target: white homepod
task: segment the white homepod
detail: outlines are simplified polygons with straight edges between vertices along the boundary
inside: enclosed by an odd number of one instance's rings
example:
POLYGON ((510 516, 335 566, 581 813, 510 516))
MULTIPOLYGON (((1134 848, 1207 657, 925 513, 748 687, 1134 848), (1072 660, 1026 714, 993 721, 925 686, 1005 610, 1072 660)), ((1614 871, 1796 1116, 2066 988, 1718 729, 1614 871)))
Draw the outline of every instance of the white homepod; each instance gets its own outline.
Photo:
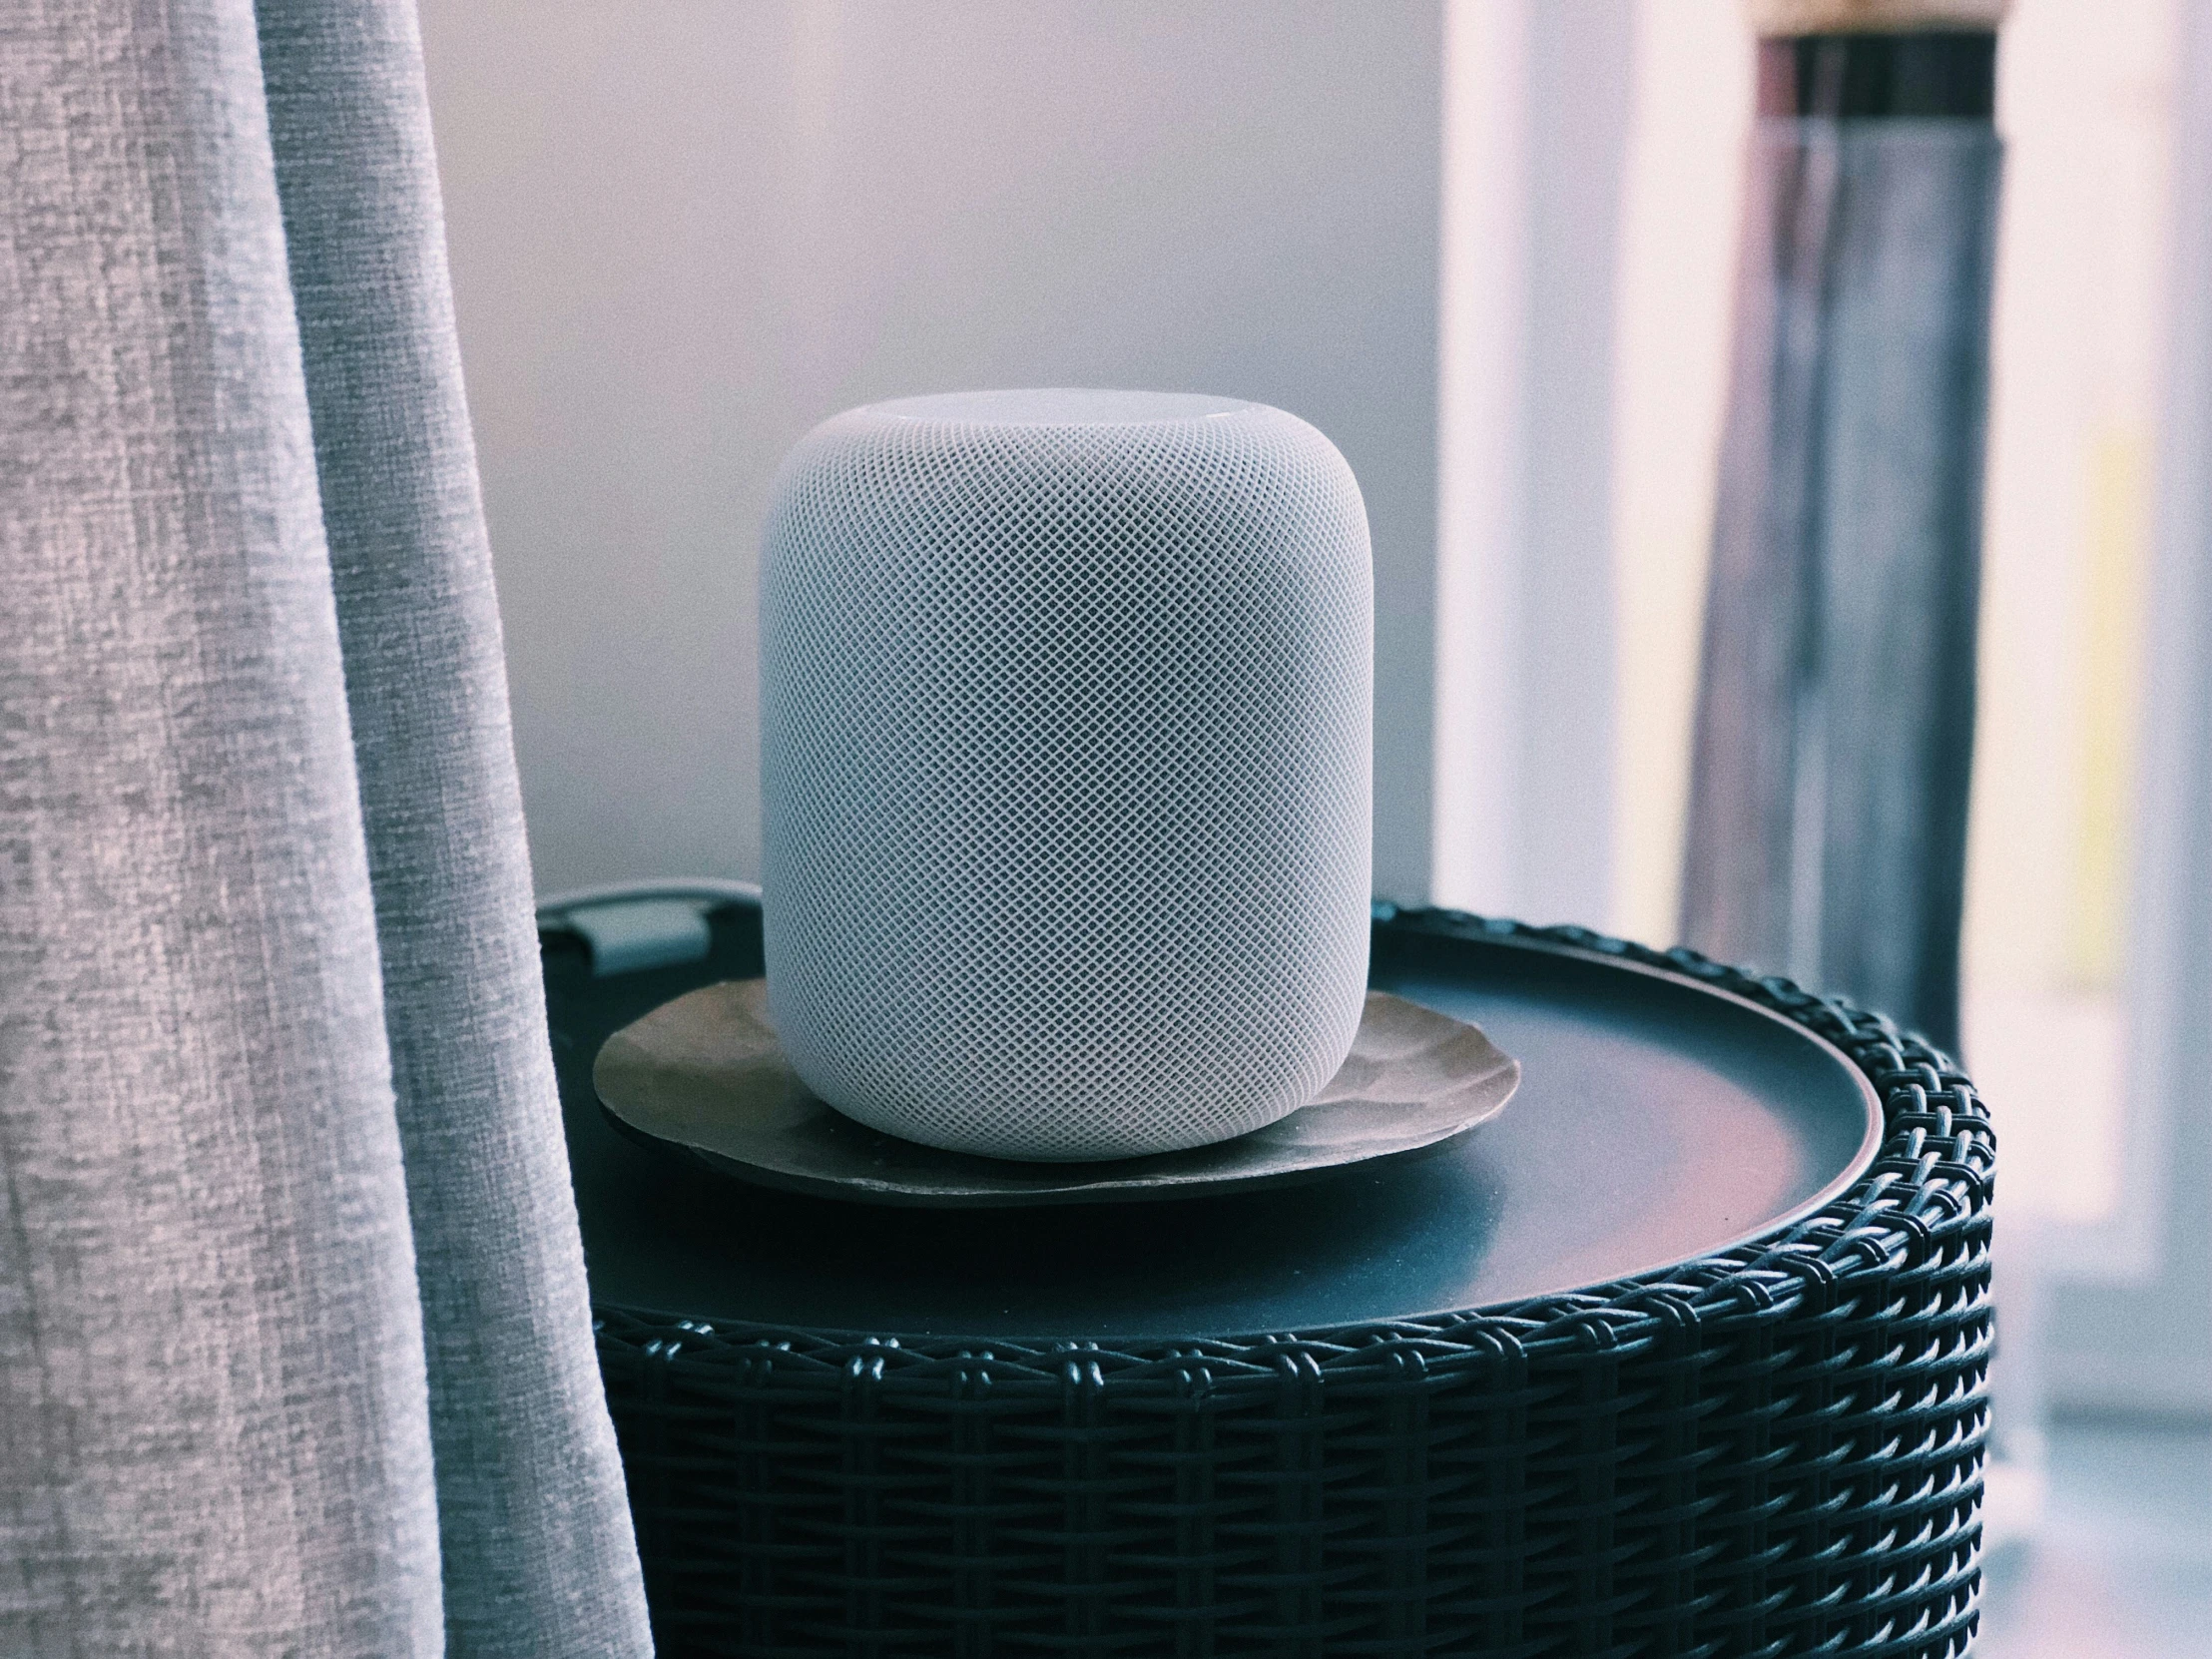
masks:
POLYGON ((778 475, 764 535, 762 604, 764 918, 769 1013, 792 1065, 815 1094, 862 1124, 943 1149, 1025 1160, 1097 1160, 1199 1146, 1268 1125, 1313 1099, 1345 1060, 1363 1012, 1371 899, 1372 565, 1364 504, 1349 465, 1320 431, 1278 408, 1225 398, 1103 390, 1019 390, 904 398, 837 414, 802 439, 778 475))

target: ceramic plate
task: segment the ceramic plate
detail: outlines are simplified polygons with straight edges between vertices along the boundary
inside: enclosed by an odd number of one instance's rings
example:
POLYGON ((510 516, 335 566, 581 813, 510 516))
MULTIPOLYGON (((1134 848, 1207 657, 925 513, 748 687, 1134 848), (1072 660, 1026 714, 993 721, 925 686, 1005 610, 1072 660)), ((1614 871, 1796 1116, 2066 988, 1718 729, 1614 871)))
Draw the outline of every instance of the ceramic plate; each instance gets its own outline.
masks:
POLYGON ((592 1077, 605 1112, 622 1131, 743 1180, 851 1202, 942 1208, 1016 1207, 1180 1198, 1315 1179, 1343 1169, 1444 1148, 1500 1112, 1519 1083, 1520 1067, 1472 1024, 1386 993, 1370 991, 1352 1053, 1318 1100, 1272 1125, 1215 1145, 1131 1159, 1069 1164, 1014 1162, 943 1151, 880 1133, 845 1118, 810 1093, 785 1060, 767 1016, 764 979, 711 984, 668 1002, 611 1036, 599 1053, 592 1077))

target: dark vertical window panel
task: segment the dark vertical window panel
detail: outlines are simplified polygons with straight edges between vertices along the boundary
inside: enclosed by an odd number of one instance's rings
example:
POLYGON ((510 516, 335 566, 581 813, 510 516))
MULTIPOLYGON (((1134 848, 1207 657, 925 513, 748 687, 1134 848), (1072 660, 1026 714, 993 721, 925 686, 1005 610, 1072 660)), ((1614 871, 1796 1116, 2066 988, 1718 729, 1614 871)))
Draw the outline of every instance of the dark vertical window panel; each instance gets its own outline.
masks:
POLYGON ((1708 590, 1683 890, 1683 937, 1708 954, 1760 963, 1887 1013, 1948 1050, 1958 1041, 1958 952, 1971 756, 1990 290, 2001 146, 1989 118, 1994 41, 1991 34, 1782 37, 1761 42, 1760 120, 1754 126, 1727 420, 1708 590))
POLYGON ((1996 36, 1990 31, 1890 34, 1847 34, 1765 38, 1759 46, 1757 108, 1762 116, 1856 119, 1952 118, 1992 119, 1996 36))

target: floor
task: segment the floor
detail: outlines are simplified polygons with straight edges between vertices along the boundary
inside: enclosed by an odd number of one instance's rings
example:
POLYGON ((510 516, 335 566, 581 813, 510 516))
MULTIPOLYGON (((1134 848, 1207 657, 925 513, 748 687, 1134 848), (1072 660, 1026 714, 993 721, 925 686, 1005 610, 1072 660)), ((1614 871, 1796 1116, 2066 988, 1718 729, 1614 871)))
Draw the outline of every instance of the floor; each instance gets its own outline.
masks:
POLYGON ((2008 1541, 1993 1552, 1986 1569, 1982 1631, 1973 1659, 2212 1659, 2212 1427, 2063 1420, 2051 1430, 2042 1516, 2031 1540, 2008 1541))

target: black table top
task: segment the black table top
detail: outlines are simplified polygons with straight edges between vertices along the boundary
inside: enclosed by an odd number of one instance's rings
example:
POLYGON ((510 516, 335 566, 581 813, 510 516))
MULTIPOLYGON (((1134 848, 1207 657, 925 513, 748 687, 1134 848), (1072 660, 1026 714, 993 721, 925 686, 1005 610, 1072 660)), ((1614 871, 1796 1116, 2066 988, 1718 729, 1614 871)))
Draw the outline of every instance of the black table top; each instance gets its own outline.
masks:
POLYGON ((1525 1067, 1522 1087, 1500 1118, 1442 1155, 1299 1187, 1175 1203, 965 1213, 877 1208, 757 1189, 687 1167, 625 1140, 606 1124, 590 1085, 591 1063, 605 1037, 652 1007, 697 985, 761 972, 758 910, 739 901, 711 913, 712 949, 704 961, 595 978, 581 940, 557 931, 545 935, 549 1007, 593 1298, 599 1303, 719 1321, 898 1335, 1059 1340, 1304 1332, 1498 1305, 1615 1280, 1710 1254, 1819 1207, 1872 1162, 1880 1126, 1879 1103, 1849 1060, 1810 1033, 1741 999, 1597 954, 1516 940, 1447 937, 1392 921, 1376 926, 1371 983, 1476 1022, 1525 1067))

